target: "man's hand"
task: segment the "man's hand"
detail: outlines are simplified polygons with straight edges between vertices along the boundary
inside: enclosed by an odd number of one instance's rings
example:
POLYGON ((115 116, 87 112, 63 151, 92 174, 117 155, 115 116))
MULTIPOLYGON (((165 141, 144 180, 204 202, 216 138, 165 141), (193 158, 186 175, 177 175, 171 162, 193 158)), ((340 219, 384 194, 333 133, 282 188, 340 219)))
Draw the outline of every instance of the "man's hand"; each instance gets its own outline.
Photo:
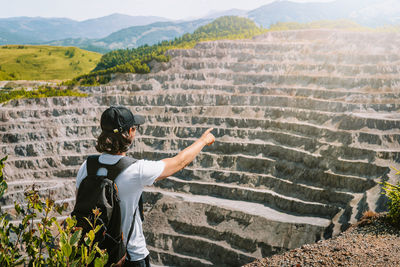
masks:
POLYGON ((160 176, 155 180, 157 181, 165 178, 177 172, 185 167, 194 160, 194 159, 200 152, 205 145, 211 145, 215 140, 214 135, 210 133, 214 128, 210 128, 204 132, 201 137, 197 140, 191 145, 180 152, 176 156, 171 158, 167 158, 162 160, 165 164, 164 170, 160 176))
POLYGON ((215 137, 212 133, 211 135, 211 131, 214 129, 212 128, 210 128, 206 130, 203 134, 200 139, 202 139, 206 144, 206 145, 210 146, 215 140, 215 137))

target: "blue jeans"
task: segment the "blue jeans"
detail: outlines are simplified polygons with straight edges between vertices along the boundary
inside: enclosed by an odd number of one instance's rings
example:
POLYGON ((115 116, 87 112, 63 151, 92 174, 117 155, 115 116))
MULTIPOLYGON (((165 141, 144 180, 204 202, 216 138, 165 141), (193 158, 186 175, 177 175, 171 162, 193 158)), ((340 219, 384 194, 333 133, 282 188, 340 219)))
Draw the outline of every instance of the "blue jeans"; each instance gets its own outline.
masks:
POLYGON ((149 260, 149 254, 147 257, 141 260, 135 261, 130 261, 126 260, 123 266, 124 267, 149 267, 151 266, 149 260))

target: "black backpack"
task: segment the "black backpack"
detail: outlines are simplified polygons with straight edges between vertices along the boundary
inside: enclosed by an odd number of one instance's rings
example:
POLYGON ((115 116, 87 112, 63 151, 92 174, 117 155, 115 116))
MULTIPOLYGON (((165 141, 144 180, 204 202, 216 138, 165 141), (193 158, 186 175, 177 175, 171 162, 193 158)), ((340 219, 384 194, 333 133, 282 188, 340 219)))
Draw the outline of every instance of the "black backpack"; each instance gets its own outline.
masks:
MULTIPOLYGON (((97 225, 102 225, 102 227, 95 237, 95 242, 99 242, 100 249, 106 249, 109 256, 107 266, 117 263, 121 264, 125 259, 127 250, 123 240, 121 225, 121 212, 119 203, 118 190, 114 180, 119 174, 137 160, 129 157, 122 157, 115 165, 107 165, 98 162, 99 155, 89 156, 87 160, 87 171, 88 175, 82 181, 79 187, 74 209, 71 214, 77 218, 77 227, 82 227, 82 242, 84 235, 92 229, 85 218, 92 222, 94 217, 93 209, 99 208, 101 214, 98 219, 97 225), (107 168, 107 176, 98 176, 97 172, 99 168, 107 168)), ((139 203, 140 214, 143 221, 143 205, 141 196, 139 203)), ((134 219, 133 219, 128 236, 129 239, 133 231, 134 219)), ((134 216, 135 219, 136 210, 134 216)))

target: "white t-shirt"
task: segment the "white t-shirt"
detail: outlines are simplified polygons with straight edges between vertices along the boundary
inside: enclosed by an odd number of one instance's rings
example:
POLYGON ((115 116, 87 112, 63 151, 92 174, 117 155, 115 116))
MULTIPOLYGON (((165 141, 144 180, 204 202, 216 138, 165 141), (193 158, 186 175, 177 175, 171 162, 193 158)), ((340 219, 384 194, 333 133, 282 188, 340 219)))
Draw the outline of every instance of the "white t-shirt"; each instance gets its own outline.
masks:
MULTIPOLYGON (((127 239, 135 210, 137 209, 133 231, 127 247, 130 256, 132 261, 140 260, 146 257, 149 253, 146 247, 145 239, 143 233, 142 223, 138 206, 138 202, 143 190, 144 186, 152 185, 156 179, 160 176, 164 169, 165 164, 161 161, 138 160, 118 175, 115 181, 118 189, 120 200, 122 227, 123 235, 125 244, 127 239)), ((100 163, 111 165, 115 164, 123 156, 107 154, 102 154, 99 158, 100 163)), ((76 180, 76 187, 79 188, 80 183, 87 175, 86 160, 81 166, 78 172, 76 180)), ((99 168, 97 175, 106 175, 108 170, 104 168, 99 168)))

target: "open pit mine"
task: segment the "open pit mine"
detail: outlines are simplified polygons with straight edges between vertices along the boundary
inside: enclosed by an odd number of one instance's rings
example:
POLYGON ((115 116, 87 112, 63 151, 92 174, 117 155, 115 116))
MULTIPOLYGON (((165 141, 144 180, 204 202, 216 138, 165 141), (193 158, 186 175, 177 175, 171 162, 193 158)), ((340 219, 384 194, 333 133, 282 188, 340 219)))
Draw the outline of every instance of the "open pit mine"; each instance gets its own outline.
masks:
POLYGON ((247 40, 202 42, 193 49, 168 51, 172 59, 167 63, 153 63, 151 74, 117 74, 108 85, 80 89, 90 94, 88 98, 70 97, 14 100, 1 106, 0 117, 1 155, 9 155, 4 171, 10 188, 1 201, 1 209, 11 209, 14 201, 24 202, 23 191, 34 183, 44 196, 51 192, 58 202, 74 203, 76 174, 80 165, 88 155, 96 153, 94 146, 100 132, 99 121, 101 113, 110 105, 124 105, 146 117, 147 121, 136 137, 130 156, 155 160, 172 156, 195 140, 207 127, 213 127, 217 142, 203 150, 193 163, 173 177, 159 182, 145 190, 145 232, 152 262, 157 265, 178 266, 239 266, 260 258, 336 235, 353 223, 367 210, 382 211, 385 203, 379 182, 384 179, 394 182, 398 181, 391 166, 399 168, 400 152, 400 35, 391 33, 371 33, 319 30, 272 32, 247 40))

